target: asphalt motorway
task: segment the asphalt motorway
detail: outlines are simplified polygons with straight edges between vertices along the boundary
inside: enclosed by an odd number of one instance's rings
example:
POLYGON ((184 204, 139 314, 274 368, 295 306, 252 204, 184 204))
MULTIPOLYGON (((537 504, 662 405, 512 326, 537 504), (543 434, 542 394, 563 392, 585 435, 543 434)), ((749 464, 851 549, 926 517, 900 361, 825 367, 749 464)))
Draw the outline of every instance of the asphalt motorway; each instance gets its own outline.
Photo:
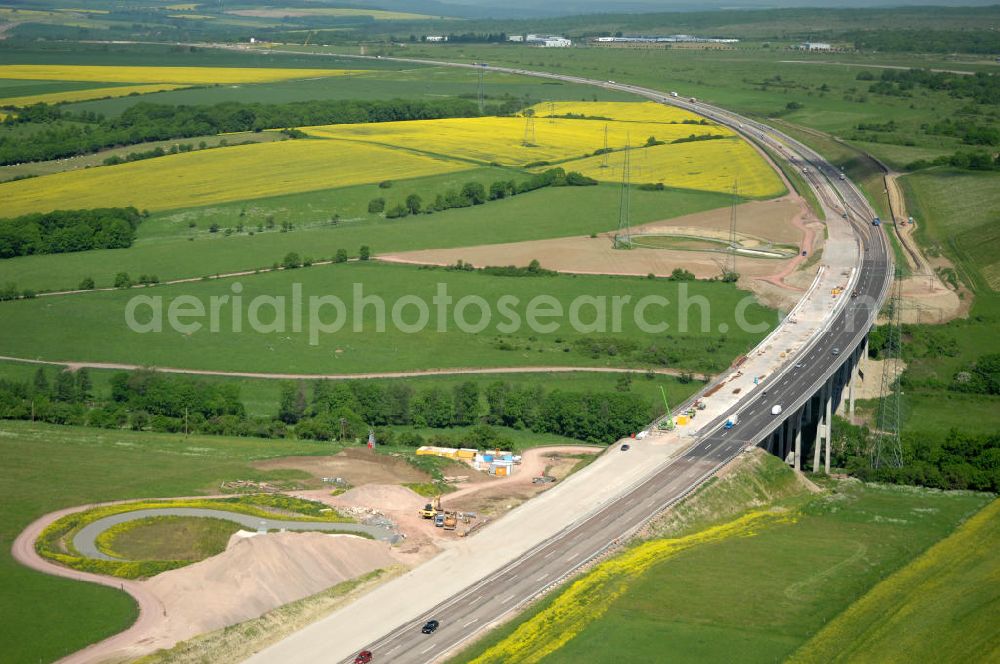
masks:
MULTIPOLYGON (((887 266, 884 242, 877 233, 865 257, 857 283, 858 297, 851 299, 823 336, 774 379, 766 397, 761 394, 740 404, 740 419, 734 428, 727 430, 719 423, 711 432, 632 491, 495 574, 456 595, 418 619, 398 627, 370 646, 376 660, 404 664, 421 664, 437 660, 489 626, 521 606, 642 526, 653 516, 678 501, 743 450, 756 444, 782 421, 770 413, 773 404, 782 404, 788 413, 790 405, 814 393, 837 365, 832 349, 851 349, 860 331, 851 320, 867 322, 882 290, 887 266), (421 634, 421 626, 429 619, 437 619, 441 626, 431 635, 421 634)), ((612 448, 608 453, 629 454, 612 448)))
MULTIPOLYGON (((792 412, 833 373, 866 332, 886 292, 891 261, 885 236, 871 226, 872 211, 863 195, 831 165, 809 148, 766 126, 714 107, 669 97, 661 92, 613 83, 501 68, 507 72, 542 76, 635 92, 655 100, 687 108, 734 128, 755 142, 768 145, 802 172, 829 212, 846 212, 861 245, 861 262, 854 288, 856 297, 845 294, 846 303, 831 324, 800 354, 790 359, 772 382, 766 396, 754 392, 735 409, 741 415, 735 427, 725 430, 722 417, 698 442, 626 494, 531 551, 503 569, 460 592, 417 619, 397 627, 369 646, 377 663, 422 664, 440 660, 546 590, 554 586, 584 564, 633 533, 654 516, 681 499, 745 449, 760 442, 781 423, 782 418, 771 415, 772 405, 781 404, 785 414, 792 412), (441 624, 432 635, 421 634, 422 625, 433 618, 441 624)), ((608 454, 629 454, 613 448, 608 454)))

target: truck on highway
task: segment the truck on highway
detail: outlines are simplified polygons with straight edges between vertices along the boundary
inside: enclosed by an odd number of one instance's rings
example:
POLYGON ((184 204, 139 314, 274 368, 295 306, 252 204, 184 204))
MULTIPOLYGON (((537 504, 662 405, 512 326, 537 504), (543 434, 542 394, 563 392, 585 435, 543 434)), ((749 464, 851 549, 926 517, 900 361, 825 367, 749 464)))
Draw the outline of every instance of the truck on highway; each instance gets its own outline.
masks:
POLYGON ((734 414, 728 418, 725 423, 724 426, 725 429, 732 429, 738 422, 738 414, 734 414))

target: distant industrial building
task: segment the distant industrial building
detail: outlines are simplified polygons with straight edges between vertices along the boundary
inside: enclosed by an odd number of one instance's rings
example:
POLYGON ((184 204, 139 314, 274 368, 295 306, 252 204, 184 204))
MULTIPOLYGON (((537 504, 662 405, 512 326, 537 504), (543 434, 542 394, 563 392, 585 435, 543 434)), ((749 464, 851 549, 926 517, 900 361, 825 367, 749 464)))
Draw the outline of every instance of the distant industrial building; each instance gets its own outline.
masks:
POLYGON ((512 42, 524 42, 525 40, 524 35, 508 35, 507 41, 512 42))
POLYGON ((552 48, 563 48, 572 46, 572 40, 561 36, 553 35, 529 34, 522 38, 518 36, 507 37, 509 41, 522 41, 530 45, 552 48))
POLYGON ((639 35, 612 37, 597 37, 593 41, 600 44, 652 44, 675 43, 701 43, 724 44, 734 44, 739 42, 739 39, 729 38, 709 38, 690 35, 676 34, 678 35, 660 36, 647 36, 639 35))
POLYGON ((448 42, 448 36, 444 35, 445 36, 439 35, 429 35, 424 37, 424 41, 429 42, 448 42))
POLYGON ((814 51, 827 51, 832 49, 832 45, 828 43, 818 42, 804 42, 799 45, 799 48, 803 50, 814 51))

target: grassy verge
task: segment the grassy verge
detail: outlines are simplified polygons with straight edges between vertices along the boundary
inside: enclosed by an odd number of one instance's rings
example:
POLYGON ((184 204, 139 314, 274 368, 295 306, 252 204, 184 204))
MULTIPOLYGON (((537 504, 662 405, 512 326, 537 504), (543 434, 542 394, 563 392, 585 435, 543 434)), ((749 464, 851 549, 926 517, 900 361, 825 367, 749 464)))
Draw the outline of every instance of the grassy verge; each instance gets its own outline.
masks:
POLYGON ((764 150, 770 157, 773 163, 777 164, 784 175, 792 185, 798 195, 802 196, 818 219, 825 220, 826 216, 813 190, 806 182, 802 175, 785 160, 781 158, 772 150, 765 147, 764 150))
POLYGON ((1000 636, 995 629, 996 582, 1000 574, 1000 561, 995 554, 1000 542, 1000 500, 994 500, 947 538, 939 542, 911 563, 880 583, 826 626, 788 660, 794 663, 869 661, 894 662, 930 661, 971 661, 994 658, 1000 651, 1000 636))
POLYGON ((230 537, 241 529, 240 525, 224 519, 169 516, 154 516, 116 524, 98 535, 94 541, 99 551, 107 555, 126 560, 180 560, 195 562, 215 555, 225 550, 230 537))

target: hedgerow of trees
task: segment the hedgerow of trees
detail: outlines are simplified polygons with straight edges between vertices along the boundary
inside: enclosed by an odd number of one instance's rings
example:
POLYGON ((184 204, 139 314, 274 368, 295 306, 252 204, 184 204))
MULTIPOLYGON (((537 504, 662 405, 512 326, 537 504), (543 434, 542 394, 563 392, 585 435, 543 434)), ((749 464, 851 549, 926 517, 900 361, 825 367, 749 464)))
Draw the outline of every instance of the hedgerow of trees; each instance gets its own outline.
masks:
POLYGON ((557 167, 533 175, 519 182, 512 179, 493 182, 488 189, 481 183, 472 181, 466 183, 458 190, 453 189, 443 193, 436 194, 433 200, 426 201, 419 195, 411 192, 404 201, 388 207, 384 198, 380 197, 370 200, 368 204, 368 212, 375 214, 384 212, 387 219, 395 219, 422 213, 429 214, 449 209, 469 207, 503 199, 547 187, 572 186, 593 186, 598 184, 597 180, 573 171, 567 173, 564 169, 557 167))
MULTIPOLYGON (((383 427, 410 426, 444 429, 455 426, 501 425, 570 437, 590 442, 608 443, 643 428, 650 419, 648 402, 628 392, 564 392, 512 386, 502 382, 493 383, 483 395, 478 384, 469 380, 448 390, 436 386, 417 391, 403 382, 384 384, 368 381, 343 381, 283 382, 280 386, 279 411, 272 417, 248 417, 237 385, 147 371, 121 372, 111 377, 110 397, 95 396, 88 370, 58 371, 50 382, 50 371, 40 366, 31 383, 0 379, 0 419, 16 419, 107 428, 274 438, 296 437, 306 439, 351 441, 365 438, 370 428, 379 427, 378 438, 384 441, 395 435, 383 427)), ((399 436, 403 444, 423 445, 421 436, 399 436)))

